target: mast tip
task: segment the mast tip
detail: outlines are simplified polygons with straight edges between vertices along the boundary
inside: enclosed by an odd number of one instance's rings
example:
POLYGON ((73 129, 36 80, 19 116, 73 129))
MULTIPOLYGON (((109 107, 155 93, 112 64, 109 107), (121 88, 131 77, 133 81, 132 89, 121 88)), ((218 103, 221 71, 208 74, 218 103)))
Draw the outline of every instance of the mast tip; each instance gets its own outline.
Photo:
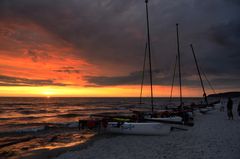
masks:
POLYGON ((145 3, 148 3, 148 0, 145 0, 145 3))
POLYGON ((176 23, 176 27, 177 26, 180 24, 176 23))

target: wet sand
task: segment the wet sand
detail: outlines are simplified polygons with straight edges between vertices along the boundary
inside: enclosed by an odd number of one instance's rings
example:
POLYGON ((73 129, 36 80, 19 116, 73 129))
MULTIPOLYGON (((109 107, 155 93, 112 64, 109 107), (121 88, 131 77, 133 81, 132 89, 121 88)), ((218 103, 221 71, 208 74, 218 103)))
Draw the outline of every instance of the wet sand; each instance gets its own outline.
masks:
POLYGON ((0 136, 0 159, 14 159, 25 158, 23 159, 30 158, 43 159, 52 158, 58 156, 58 155, 68 151, 78 150, 77 147, 84 146, 86 142, 92 141, 94 134, 93 132, 81 132, 76 128, 70 128, 62 127, 64 128, 53 129, 49 129, 42 131, 38 131, 35 133, 28 133, 20 134, 22 133, 14 134, 6 134, 8 135, 2 134, 0 136))

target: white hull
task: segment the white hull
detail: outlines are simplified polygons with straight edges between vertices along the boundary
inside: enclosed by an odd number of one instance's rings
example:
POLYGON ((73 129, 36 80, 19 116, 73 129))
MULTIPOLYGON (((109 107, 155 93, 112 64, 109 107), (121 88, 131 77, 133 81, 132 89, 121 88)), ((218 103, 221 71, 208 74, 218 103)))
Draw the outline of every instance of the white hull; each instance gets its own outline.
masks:
POLYGON ((208 109, 208 111, 214 110, 213 107, 208 107, 205 109, 208 109))
POLYGON ((206 108, 201 108, 200 107, 199 112, 204 114, 208 112, 210 110, 206 108))
POLYGON ((219 107, 225 106, 221 103, 216 103, 218 104, 214 104, 214 107, 221 108, 219 107))
POLYGON ((173 129, 186 130, 188 130, 189 126, 183 125, 182 117, 175 116, 177 117, 162 118, 145 118, 145 119, 150 121, 153 122, 162 122, 168 125, 173 129))
POLYGON ((136 135, 165 135, 169 133, 171 129, 171 126, 167 125, 168 124, 158 123, 130 123, 126 122, 121 125, 120 125, 116 122, 108 122, 108 125, 106 129, 107 132, 112 133, 136 135))
POLYGON ((174 116, 176 117, 159 118, 153 118, 147 117, 144 119, 154 121, 158 121, 161 122, 159 121, 172 122, 182 122, 182 117, 174 116))

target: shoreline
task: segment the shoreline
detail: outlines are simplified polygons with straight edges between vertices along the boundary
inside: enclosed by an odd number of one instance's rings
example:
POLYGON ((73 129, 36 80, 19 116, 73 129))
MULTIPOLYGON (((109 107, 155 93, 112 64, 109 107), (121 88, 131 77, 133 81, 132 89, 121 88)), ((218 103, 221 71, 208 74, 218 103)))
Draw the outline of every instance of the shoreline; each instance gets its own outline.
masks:
POLYGON ((224 159, 228 158, 235 159, 240 159, 240 153, 240 117, 234 111, 235 119, 232 121, 227 119, 226 112, 219 112, 218 108, 204 115, 197 113, 195 122, 196 122, 195 126, 186 131, 174 131, 166 136, 148 136, 120 135, 105 137, 98 136, 98 140, 95 140, 83 148, 65 153, 61 154, 53 159, 90 159, 98 158, 121 159, 127 159, 134 158, 138 159, 153 158, 176 159, 190 159, 194 158, 199 159, 224 159))
POLYGON ((33 158, 31 159, 40 158, 52 158, 58 156, 58 155, 71 150, 78 150, 74 148, 84 145, 84 144, 93 141, 96 136, 95 134, 89 131, 81 132, 77 129, 68 128, 64 128, 64 130, 58 129, 49 129, 44 131, 40 131, 33 133, 28 133, 20 134, 22 133, 14 134, 9 134, 5 137, 4 134, 0 135, 2 138, 2 142, 0 150, 0 158, 2 157, 11 159, 28 158, 33 158), (14 140, 10 141, 14 136, 14 140))
POLYGON ((36 150, 35 154, 30 156, 25 156, 19 158, 21 159, 50 159, 55 158, 65 153, 70 152, 79 151, 85 149, 86 149, 92 145, 98 140, 102 138, 104 136, 98 135, 94 135, 94 136, 87 140, 83 143, 78 144, 73 146, 67 147, 58 148, 50 150, 48 149, 44 149, 36 150))

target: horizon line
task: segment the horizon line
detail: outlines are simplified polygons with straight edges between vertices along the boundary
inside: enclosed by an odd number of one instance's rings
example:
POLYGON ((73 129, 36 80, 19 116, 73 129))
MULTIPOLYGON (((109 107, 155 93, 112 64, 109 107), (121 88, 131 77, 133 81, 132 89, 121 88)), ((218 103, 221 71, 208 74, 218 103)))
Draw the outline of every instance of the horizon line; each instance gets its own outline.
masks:
MULTIPOLYGON (((16 97, 25 98, 140 98, 140 97, 134 96, 0 96, 0 98, 12 98, 10 97, 14 98, 16 97)), ((204 98, 201 96, 185 96, 187 97, 182 97, 185 98, 204 98)), ((170 97, 164 96, 157 96, 155 97, 152 98, 170 98, 170 97)), ((151 98, 150 96, 148 97, 142 97, 143 98, 151 98)), ((172 97, 173 98, 181 98, 179 97, 172 97)))

